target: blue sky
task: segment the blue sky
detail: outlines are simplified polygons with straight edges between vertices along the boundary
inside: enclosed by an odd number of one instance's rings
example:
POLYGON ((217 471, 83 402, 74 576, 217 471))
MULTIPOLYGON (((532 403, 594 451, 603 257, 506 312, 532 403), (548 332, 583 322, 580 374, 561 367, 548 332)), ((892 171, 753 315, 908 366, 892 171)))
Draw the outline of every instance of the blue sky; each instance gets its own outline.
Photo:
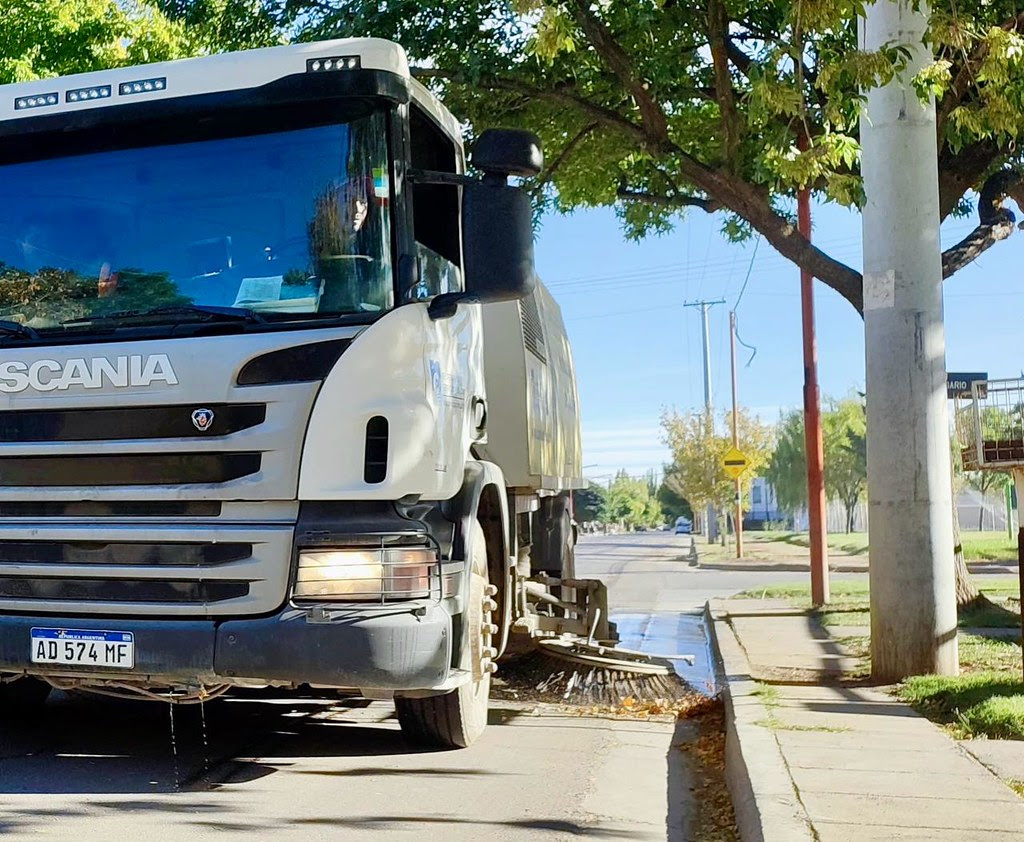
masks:
MULTIPOLYGON (((659 418, 664 407, 687 411, 704 403, 699 309, 682 307, 686 300, 726 298, 727 305, 711 308, 711 363, 716 414, 730 406, 728 319, 751 263, 754 245, 732 246, 718 232, 722 219, 695 211, 670 234, 636 243, 624 241, 612 209, 598 209, 545 218, 536 243, 538 271, 561 306, 575 356, 582 414, 585 474, 599 480, 621 468, 637 475, 668 460, 660 435, 659 418)), ((1024 318, 1024 232, 1018 232, 945 283, 947 369, 989 372, 992 377, 1018 376, 1024 368, 1020 338, 1024 318)), ((798 269, 762 242, 753 260, 749 283, 737 310, 740 337, 758 350, 749 368, 743 365, 751 354, 738 348, 740 403, 753 409, 764 421, 774 422, 783 408, 799 407, 803 398, 798 269)), ((823 395, 843 396, 864 384, 863 322, 847 303, 816 281, 819 375, 823 395)), ((814 240, 831 254, 859 270, 861 263, 861 228, 859 215, 831 206, 814 207, 814 240)), ((942 227, 944 248, 974 228, 974 219, 952 220, 942 227)))

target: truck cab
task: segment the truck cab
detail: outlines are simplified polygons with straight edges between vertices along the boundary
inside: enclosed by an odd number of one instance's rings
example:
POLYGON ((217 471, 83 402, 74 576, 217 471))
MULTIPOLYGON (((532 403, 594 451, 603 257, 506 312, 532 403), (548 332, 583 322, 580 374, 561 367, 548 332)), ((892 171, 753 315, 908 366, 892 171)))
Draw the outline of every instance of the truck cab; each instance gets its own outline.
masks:
MULTIPOLYGON (((400 46, 373 38, 257 50, 0 86, 0 472, 0 702, 12 708, 41 700, 52 687, 153 695, 173 701, 210 698, 239 686, 312 686, 394 700, 408 735, 433 745, 468 745, 484 728, 489 679, 520 609, 515 580, 533 515, 555 512, 537 528, 540 568, 557 573, 566 545, 565 501, 580 462, 569 345, 556 335, 571 401, 570 447, 555 472, 509 483, 500 463, 503 444, 490 439, 484 320, 515 325, 509 334, 523 359, 523 302, 545 306, 564 334, 557 308, 534 286, 529 201, 506 177, 536 174, 540 148, 522 131, 481 136, 475 158, 484 179, 468 177, 458 122, 411 74, 400 46)), ((532 375, 523 405, 548 406, 559 374, 532 375)))

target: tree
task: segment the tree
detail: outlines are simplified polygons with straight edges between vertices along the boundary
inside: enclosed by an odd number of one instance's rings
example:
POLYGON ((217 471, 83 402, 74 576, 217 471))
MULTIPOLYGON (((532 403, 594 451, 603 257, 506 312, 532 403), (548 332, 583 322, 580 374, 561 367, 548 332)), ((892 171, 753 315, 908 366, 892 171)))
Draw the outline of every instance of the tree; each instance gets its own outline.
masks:
MULTIPOLYGON (((850 398, 839 401, 826 400, 827 409, 821 414, 825 462, 825 486, 828 497, 842 502, 846 512, 846 531, 852 531, 856 505, 865 495, 867 475, 866 420, 863 404, 858 400, 850 398)), ((774 450, 764 476, 774 485, 780 507, 787 510, 797 510, 807 505, 807 468, 803 412, 793 411, 782 417, 776 428, 774 450)))
POLYGON ((259 0, 153 0, 153 4, 169 19, 181 23, 189 33, 207 48, 218 51, 225 50, 242 50, 284 43, 284 37, 277 24, 274 4, 264 3, 259 0))
POLYGON ((807 467, 803 412, 796 410, 783 416, 776 427, 775 438, 776 444, 764 473, 765 477, 775 490, 779 506, 782 510, 792 512, 805 508, 807 504, 807 467))
POLYGON ((590 482, 586 488, 573 492, 574 514, 576 521, 580 523, 587 523, 605 520, 606 493, 604 488, 597 484, 590 482))
MULTIPOLYGON (((703 510, 709 505, 719 509, 727 507, 735 496, 735 482, 724 473, 723 457, 732 446, 731 435, 719 434, 716 430, 713 417, 708 411, 681 414, 665 413, 661 419, 666 441, 674 460, 666 472, 666 484, 678 494, 684 495, 694 509, 703 510)), ((771 448, 771 430, 745 410, 739 409, 737 417, 739 448, 748 458, 747 478, 757 475, 767 462, 771 448)), ((724 413, 727 424, 732 413, 724 413)))
POLYGON ((850 398, 832 403, 822 417, 822 422, 825 458, 825 488, 829 497, 841 501, 846 511, 846 531, 852 533, 856 506, 865 496, 867 477, 867 448, 865 407, 861 401, 850 398))
POLYGON ((656 498, 661 506, 662 513, 665 521, 673 524, 680 516, 693 520, 693 510, 689 501, 670 484, 670 479, 667 475, 666 478, 659 487, 656 494, 656 498))
MULTIPOLYGON (((863 201, 858 134, 862 90, 888 81, 907 64, 909 52, 896 46, 869 53, 858 49, 855 17, 862 7, 847 0, 813 3, 767 0, 738 4, 715 0, 697 4, 668 0, 403 0, 287 0, 278 21, 294 28, 302 40, 372 33, 402 42, 414 61, 416 75, 443 94, 449 106, 476 131, 500 124, 538 130, 550 154, 539 184, 539 203, 559 209, 615 205, 629 236, 666 231, 690 209, 724 213, 725 234, 739 241, 758 232, 780 253, 815 275, 862 310, 862 275, 811 244, 793 225, 791 202, 800 187, 808 186, 820 200, 857 208, 863 201)), ((1014 231, 1014 214, 1005 206, 1007 197, 1021 203, 1024 144, 1024 17, 1010 0, 937 0, 931 11, 929 39, 936 59, 914 78, 920 96, 937 96, 941 218, 971 213, 970 192, 977 191, 977 229, 943 255, 943 276, 950 275, 1014 231)))
POLYGON ((620 469, 608 490, 605 503, 605 515, 607 519, 620 522, 628 528, 638 528, 654 526, 661 522, 660 506, 652 494, 647 480, 631 478, 625 471, 620 469))
POLYGON ((199 41, 190 35, 182 23, 170 20, 156 8, 138 0, 0 0, 0 10, 5 24, 0 29, 0 84, 177 58, 196 53, 201 47, 199 41))

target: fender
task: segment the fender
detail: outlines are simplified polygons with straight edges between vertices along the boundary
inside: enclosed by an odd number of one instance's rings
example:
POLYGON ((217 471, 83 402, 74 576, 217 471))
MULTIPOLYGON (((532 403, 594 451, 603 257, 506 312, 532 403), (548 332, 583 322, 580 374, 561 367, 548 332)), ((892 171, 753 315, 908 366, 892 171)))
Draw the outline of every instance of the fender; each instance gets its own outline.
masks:
MULTIPOLYGON (((510 540, 511 528, 504 476, 500 468, 493 463, 482 461, 469 461, 466 465, 463 484, 458 494, 442 505, 443 516, 455 524, 451 557, 458 559, 469 558, 466 538, 470 533, 470 525, 480 514, 482 500, 490 489, 494 491, 487 496, 485 507, 493 507, 483 525, 490 550, 488 554, 491 582, 497 586, 499 641, 497 648, 500 656, 506 648, 512 622, 512 609, 515 602, 513 593, 515 568, 510 552, 510 540), (494 529, 494 520, 499 521, 500 529, 494 529)), ((466 574, 468 583, 469 570, 467 566, 466 574)))

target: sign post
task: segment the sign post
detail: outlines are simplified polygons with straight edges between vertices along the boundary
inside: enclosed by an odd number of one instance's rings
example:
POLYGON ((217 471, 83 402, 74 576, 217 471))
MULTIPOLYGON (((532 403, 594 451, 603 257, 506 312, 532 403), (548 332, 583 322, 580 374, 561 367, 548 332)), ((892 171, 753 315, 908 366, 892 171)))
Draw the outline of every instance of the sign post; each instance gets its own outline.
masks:
MULTIPOLYGON (((727 476, 734 480, 736 488, 735 495, 735 529, 737 558, 742 558, 742 513, 741 490, 741 478, 749 466, 749 461, 744 453, 734 445, 722 456, 722 467, 727 476)), ((736 440, 735 419, 735 408, 734 411, 734 441, 736 440)))

